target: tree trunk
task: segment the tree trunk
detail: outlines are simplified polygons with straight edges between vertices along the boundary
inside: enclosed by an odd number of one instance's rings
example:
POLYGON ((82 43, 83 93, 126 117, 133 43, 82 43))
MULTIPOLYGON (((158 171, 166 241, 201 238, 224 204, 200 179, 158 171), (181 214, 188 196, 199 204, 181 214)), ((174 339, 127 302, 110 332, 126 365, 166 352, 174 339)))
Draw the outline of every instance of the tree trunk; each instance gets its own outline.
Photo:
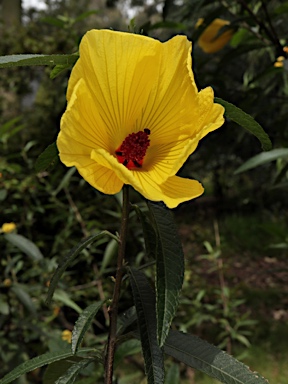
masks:
POLYGON ((2 0, 2 13, 1 17, 5 26, 5 27, 10 28, 8 27, 13 27, 21 25, 21 17, 22 13, 21 0, 2 0))

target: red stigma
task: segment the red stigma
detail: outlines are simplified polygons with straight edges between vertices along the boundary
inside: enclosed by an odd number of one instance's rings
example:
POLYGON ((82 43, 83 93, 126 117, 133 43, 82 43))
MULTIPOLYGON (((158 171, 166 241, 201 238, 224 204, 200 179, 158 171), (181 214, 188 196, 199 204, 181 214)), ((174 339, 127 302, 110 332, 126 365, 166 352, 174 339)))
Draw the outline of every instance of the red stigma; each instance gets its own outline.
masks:
POLYGON ((125 139, 120 146, 115 152, 118 162, 126 166, 129 170, 134 169, 141 168, 143 163, 144 158, 146 154, 147 149, 150 144, 149 136, 151 131, 147 128, 145 128, 144 131, 140 131, 136 133, 129 134, 125 139))

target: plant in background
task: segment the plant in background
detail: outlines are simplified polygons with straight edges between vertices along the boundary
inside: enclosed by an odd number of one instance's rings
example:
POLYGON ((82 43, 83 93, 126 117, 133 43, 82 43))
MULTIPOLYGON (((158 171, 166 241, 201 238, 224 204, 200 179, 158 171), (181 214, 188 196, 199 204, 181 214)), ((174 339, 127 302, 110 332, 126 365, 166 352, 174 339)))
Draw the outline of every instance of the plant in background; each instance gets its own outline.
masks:
MULTIPOLYGON (((114 194, 123 188, 122 214, 120 236, 105 230, 87 237, 74 247, 60 263, 50 282, 47 303, 51 300, 57 286, 64 272, 70 264, 77 261, 79 254, 94 242, 107 237, 118 243, 117 267, 113 277, 113 296, 91 304, 83 310, 76 306, 79 315, 72 332, 71 346, 66 342, 65 346, 27 361, 7 374, 0 382, 6 384, 26 373, 48 364, 57 363, 58 369, 47 369, 54 372, 53 381, 47 373, 46 382, 72 383, 80 373, 94 365, 95 369, 90 374, 96 381, 97 373, 105 371, 105 384, 112 384, 115 377, 114 364, 128 354, 122 349, 127 343, 136 342, 135 351, 140 338, 148 383, 164 384, 164 353, 225 383, 248 383, 259 384, 267 382, 236 360, 219 349, 192 335, 182 333, 170 328, 177 309, 184 273, 184 255, 170 211, 160 201, 164 201, 169 208, 201 195, 203 188, 197 181, 181 178, 175 175, 191 153, 195 150, 200 139, 223 123, 224 106, 226 115, 238 123, 245 122, 245 126, 256 135, 267 149, 272 145, 262 129, 254 120, 232 105, 220 99, 214 103, 212 91, 209 87, 198 93, 194 81, 190 58, 191 45, 185 37, 178 36, 165 43, 141 36, 109 31, 91 31, 83 38, 80 49, 80 58, 73 69, 68 88, 68 105, 61 122, 61 131, 57 141, 61 160, 68 166, 75 165, 83 177, 93 186, 105 193, 114 194), (134 205, 142 226, 146 253, 156 262, 155 289, 142 270, 146 265, 135 268, 127 243, 130 206, 129 185, 153 202, 148 202, 148 212, 134 205), (85 336, 99 310, 108 306, 109 315, 108 340, 89 342, 85 336), (120 297, 129 282, 135 306, 129 305, 119 317, 120 297), (81 347, 82 342, 89 346, 81 347)), ((61 56, 21 55, 2 58, 2 66, 35 64, 71 66, 78 57, 74 55, 61 56)), ((42 170, 57 158, 57 148, 52 144, 39 159, 42 170)))

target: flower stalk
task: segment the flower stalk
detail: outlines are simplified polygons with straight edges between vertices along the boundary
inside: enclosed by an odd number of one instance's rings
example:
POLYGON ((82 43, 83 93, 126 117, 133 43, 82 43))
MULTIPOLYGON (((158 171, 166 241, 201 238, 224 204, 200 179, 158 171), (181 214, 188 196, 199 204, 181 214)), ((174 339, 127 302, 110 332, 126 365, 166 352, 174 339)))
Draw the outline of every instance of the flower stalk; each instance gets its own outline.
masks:
POLYGON ((117 321, 119 301, 121 289, 121 285, 123 274, 123 266, 125 254, 126 243, 128 228, 129 211, 130 207, 129 198, 129 186, 124 184, 123 191, 123 197, 122 214, 119 243, 116 274, 114 289, 112 301, 109 310, 109 316, 110 322, 106 355, 105 360, 105 384, 113 384, 113 367, 116 344, 117 336, 117 321))

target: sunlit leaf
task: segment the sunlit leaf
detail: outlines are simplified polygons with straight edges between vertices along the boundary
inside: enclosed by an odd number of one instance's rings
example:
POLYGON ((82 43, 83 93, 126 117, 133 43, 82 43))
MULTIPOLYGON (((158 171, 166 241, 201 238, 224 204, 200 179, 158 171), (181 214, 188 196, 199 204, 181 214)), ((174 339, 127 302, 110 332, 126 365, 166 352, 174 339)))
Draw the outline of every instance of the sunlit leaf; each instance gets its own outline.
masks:
POLYGON ((72 334, 72 353, 76 353, 85 335, 85 334, 91 325, 97 313, 104 303, 101 301, 102 302, 97 302, 92 304, 83 310, 75 324, 72 334))
POLYGON ((182 247, 172 215, 169 209, 156 203, 149 202, 148 206, 154 222, 157 234, 156 278, 156 295, 157 315, 158 335, 159 345, 163 346, 169 331, 171 323, 178 307, 179 295, 181 291, 184 277, 184 256, 182 247))
POLYGON ((234 105, 230 103, 219 98, 215 97, 215 102, 222 105, 225 109, 225 116, 235 122, 241 126, 246 129, 255 136, 256 136, 261 143, 263 150, 268 151, 272 149, 272 144, 269 137, 262 127, 261 127, 259 123, 255 121, 253 117, 234 105))
POLYGON ((279 149, 275 149, 268 152, 261 153, 253 157, 248 160, 237 169, 234 173, 234 174, 238 174, 245 171, 249 170, 262 165, 276 160, 280 158, 288 158, 288 148, 277 148, 279 149))
POLYGON ((39 66, 46 65, 53 66, 61 64, 62 65, 66 65, 70 64, 72 65, 76 62, 78 58, 77 54, 64 55, 60 55, 54 54, 56 55, 32 54, 20 54, 18 55, 12 55, 0 56, 0 68, 16 66, 33 66, 37 65, 39 66))
POLYGON ((142 272, 132 268, 129 268, 129 274, 132 291, 137 314, 141 342, 145 365, 145 369, 147 377, 148 384, 159 384, 164 383, 164 367, 163 352, 158 343, 157 338, 157 326, 155 306, 155 295, 146 277, 142 272))
POLYGON ((185 334, 177 331, 170 331, 165 344, 164 349, 165 353, 173 357, 179 361, 191 367, 203 372, 225 384, 267 384, 267 380, 257 374, 257 373, 250 371, 248 367, 223 351, 218 348, 195 336, 189 334, 185 334))

